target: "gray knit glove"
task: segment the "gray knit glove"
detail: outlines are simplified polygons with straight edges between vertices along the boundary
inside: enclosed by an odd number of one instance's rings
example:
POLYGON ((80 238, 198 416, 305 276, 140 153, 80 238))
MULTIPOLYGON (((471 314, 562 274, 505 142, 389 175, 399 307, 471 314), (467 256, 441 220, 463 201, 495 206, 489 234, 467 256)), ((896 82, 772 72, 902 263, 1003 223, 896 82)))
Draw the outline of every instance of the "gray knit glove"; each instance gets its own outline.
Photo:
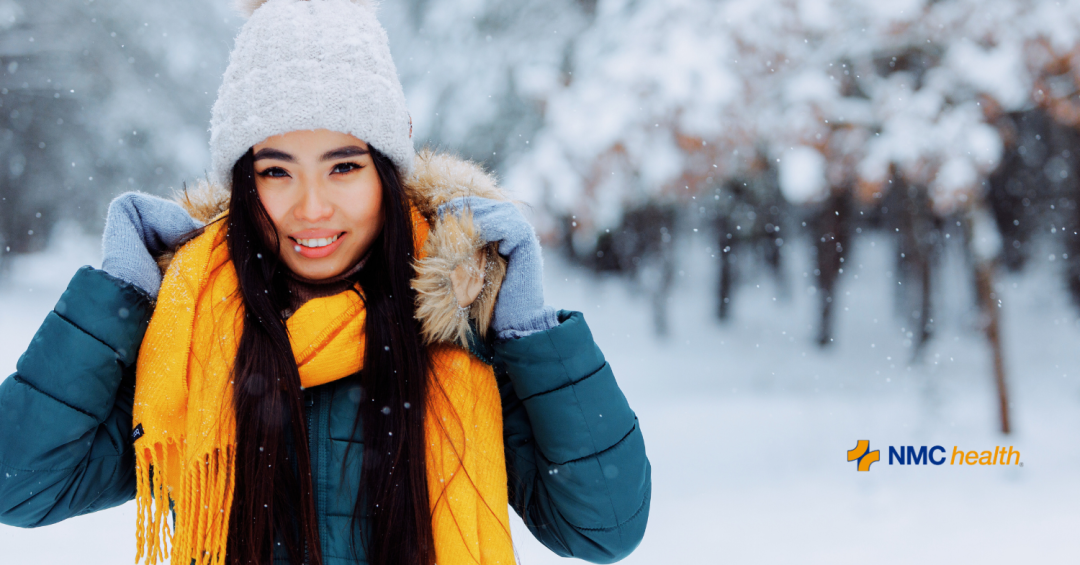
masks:
POLYGON ((542 276, 543 268, 540 244, 533 228, 513 203, 477 197, 455 198, 439 208, 440 215, 450 210, 458 215, 471 212, 474 223, 486 242, 499 242, 498 253, 507 259, 508 263, 505 277, 497 297, 492 324, 498 338, 503 340, 516 338, 555 327, 559 324, 556 309, 544 305, 542 276))
POLYGON ((155 257, 173 249, 181 243, 187 235, 201 226, 177 203, 141 193, 129 192, 121 195, 112 201, 109 207, 102 243, 103 256, 102 270, 145 291, 152 297, 156 297, 160 288, 162 277, 155 257))

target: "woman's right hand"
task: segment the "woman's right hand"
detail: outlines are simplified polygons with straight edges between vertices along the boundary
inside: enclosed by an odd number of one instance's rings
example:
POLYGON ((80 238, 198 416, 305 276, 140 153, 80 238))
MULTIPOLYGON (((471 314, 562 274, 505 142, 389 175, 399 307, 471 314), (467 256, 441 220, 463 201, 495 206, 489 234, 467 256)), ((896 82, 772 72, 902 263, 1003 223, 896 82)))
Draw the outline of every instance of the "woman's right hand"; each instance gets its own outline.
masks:
POLYGON ((543 276, 541 246, 532 226, 512 202, 471 196, 452 199, 438 208, 439 213, 469 214, 486 242, 499 242, 498 253, 507 258, 506 274, 498 293, 491 326, 500 339, 513 339, 560 325, 556 309, 545 305, 543 294, 543 276))
POLYGON ((155 257, 174 249, 193 231, 201 227, 178 203, 133 191, 121 195, 112 201, 109 207, 102 243, 103 255, 102 270, 136 286, 155 298, 160 288, 162 276, 155 257))

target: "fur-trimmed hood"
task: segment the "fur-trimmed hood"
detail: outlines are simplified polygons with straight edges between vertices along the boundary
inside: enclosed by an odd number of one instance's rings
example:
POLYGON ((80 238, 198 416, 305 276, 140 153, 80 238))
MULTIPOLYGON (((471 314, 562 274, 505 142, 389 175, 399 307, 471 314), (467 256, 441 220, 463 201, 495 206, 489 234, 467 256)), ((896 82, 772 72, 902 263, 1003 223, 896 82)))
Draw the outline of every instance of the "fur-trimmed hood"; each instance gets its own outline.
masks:
MULTIPOLYGON (((425 150, 416 155, 414 172, 405 181, 406 193, 412 205, 427 223, 428 234, 416 264, 417 275, 411 284, 419 293, 415 317, 421 322, 422 335, 427 343, 450 342, 466 345, 472 319, 481 337, 485 336, 490 326, 497 294, 505 273, 506 262, 497 252, 497 243, 485 243, 469 214, 438 216, 437 207, 455 198, 469 196, 501 200, 508 200, 494 178, 475 163, 446 154, 425 150)), ((177 195, 177 200, 195 220, 205 224, 228 209, 230 194, 224 187, 203 181, 177 195)), ((158 260, 164 272, 172 259, 171 254, 158 260)))

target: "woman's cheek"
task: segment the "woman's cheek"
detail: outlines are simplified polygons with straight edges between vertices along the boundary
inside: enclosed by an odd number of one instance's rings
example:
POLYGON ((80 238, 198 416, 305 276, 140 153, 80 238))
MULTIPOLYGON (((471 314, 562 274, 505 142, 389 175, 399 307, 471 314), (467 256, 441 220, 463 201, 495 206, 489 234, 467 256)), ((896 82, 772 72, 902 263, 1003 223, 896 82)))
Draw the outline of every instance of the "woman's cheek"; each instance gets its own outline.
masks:
POLYGON ((281 192, 272 190, 259 190, 260 201, 263 207, 270 219, 280 239, 285 240, 287 234, 292 231, 288 224, 289 213, 291 208, 291 202, 281 192))
POLYGON ((276 228, 281 229, 280 220, 283 215, 281 212, 282 202, 279 194, 267 187, 261 186, 257 180, 256 189, 263 207, 275 225, 276 228))
MULTIPOLYGON (((382 230, 384 214, 382 199, 382 188, 377 175, 373 175, 374 177, 373 182, 366 183, 363 200, 362 201, 363 205, 360 220, 369 232, 373 233, 372 239, 382 230)), ((371 168, 374 174, 374 167, 371 168)))

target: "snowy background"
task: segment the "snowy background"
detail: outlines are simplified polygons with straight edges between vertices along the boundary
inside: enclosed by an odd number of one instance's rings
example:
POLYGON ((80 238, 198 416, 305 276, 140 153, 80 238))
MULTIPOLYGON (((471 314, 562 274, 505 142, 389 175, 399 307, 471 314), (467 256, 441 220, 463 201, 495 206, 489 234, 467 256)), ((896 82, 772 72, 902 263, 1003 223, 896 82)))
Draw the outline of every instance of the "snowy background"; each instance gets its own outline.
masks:
MULTIPOLYGON (((554 306, 583 311, 640 420, 654 471, 653 507, 645 540, 626 563, 1071 563, 1080 551, 1080 205, 1080 1, 870 0, 385 0, 380 8, 410 106, 418 141, 483 162, 524 202, 545 243, 547 301, 554 306), (888 466, 888 445, 939 445, 979 451, 1010 445, 1022 452, 1023 467, 888 466), (862 438, 885 458, 861 474, 844 456, 862 438), (1006 384, 1011 430, 1002 434, 993 353, 1006 384)), ((27 0, 0 0, 0 375, 9 372, 78 266, 100 264, 99 236, 109 199, 128 189, 167 195, 205 174, 208 113, 239 21, 226 0, 195 0, 182 4, 114 0, 54 0, 46 9, 27 0)), ((130 505, 38 530, 0 529, 0 564, 127 564, 134 559, 134 508, 130 505)), ((523 564, 561 563, 516 523, 515 538, 523 564)))
MULTIPOLYGON (((710 300, 700 281, 708 269, 689 270, 680 275, 673 309, 681 321, 666 341, 658 341, 651 332, 648 310, 620 279, 598 279, 549 253, 544 281, 550 303, 583 311, 641 422, 654 474, 653 506, 646 538, 625 563, 861 563, 869 556, 879 563, 1073 563, 1080 552, 1080 482, 1075 475, 1080 462, 1080 324, 1051 268, 1004 280, 1002 295, 1016 431, 1007 438, 996 432, 995 398, 984 343, 971 331, 964 284, 948 284, 941 331, 922 364, 909 364, 907 339, 892 322, 886 258, 876 250, 882 240, 873 239, 853 251, 854 272, 842 285, 850 303, 838 320, 839 347, 823 352, 812 344, 812 305, 803 291, 782 300, 770 284, 751 289, 739 306, 740 323, 721 327, 699 305, 710 300), (844 454, 861 438, 887 457, 887 445, 939 445, 981 450, 1009 444, 1022 452, 1024 467, 890 467, 884 460, 859 474, 844 454)), ((134 505, 128 505, 33 531, 0 526, 0 564, 114 564, 134 562, 134 505)), ((96 240, 64 237, 46 253, 19 258, 14 274, 0 288, 3 322, 0 326, 0 363, 11 368, 75 270, 84 263, 98 264, 96 240)), ((523 565, 565 563, 536 542, 515 516, 515 538, 523 565)), ((684 253, 702 252, 700 242, 690 242, 684 253)), ((801 277, 800 265, 792 265, 792 275, 801 277)))

